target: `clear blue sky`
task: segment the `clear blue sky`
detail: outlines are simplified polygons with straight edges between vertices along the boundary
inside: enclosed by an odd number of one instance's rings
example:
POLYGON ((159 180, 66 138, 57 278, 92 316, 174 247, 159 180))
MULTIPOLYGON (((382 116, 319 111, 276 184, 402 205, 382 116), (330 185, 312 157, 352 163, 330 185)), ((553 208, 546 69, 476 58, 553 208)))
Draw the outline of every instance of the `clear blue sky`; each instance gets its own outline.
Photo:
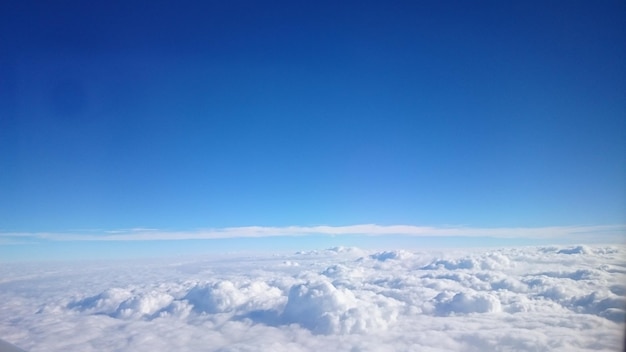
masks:
POLYGON ((626 220, 626 7, 625 1, 256 1, 138 2, 118 1, 3 1, 0 10, 0 231, 32 232, 145 227, 172 230, 250 226, 389 224, 519 227, 624 224, 626 220))

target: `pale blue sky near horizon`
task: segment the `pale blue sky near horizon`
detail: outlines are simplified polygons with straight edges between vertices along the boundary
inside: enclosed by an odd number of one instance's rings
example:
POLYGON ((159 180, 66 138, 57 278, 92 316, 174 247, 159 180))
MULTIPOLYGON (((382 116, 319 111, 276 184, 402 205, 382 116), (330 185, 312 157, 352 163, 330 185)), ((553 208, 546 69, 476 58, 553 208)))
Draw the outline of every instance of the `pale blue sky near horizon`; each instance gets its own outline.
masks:
POLYGON ((626 223, 626 6, 623 1, 542 1, 472 2, 455 1, 229 2, 57 2, 11 1, 0 4, 1 43, 0 78, 0 234, 129 229, 143 227, 172 231, 249 226, 291 226, 376 224, 387 225, 462 226, 478 228, 617 225, 626 223))

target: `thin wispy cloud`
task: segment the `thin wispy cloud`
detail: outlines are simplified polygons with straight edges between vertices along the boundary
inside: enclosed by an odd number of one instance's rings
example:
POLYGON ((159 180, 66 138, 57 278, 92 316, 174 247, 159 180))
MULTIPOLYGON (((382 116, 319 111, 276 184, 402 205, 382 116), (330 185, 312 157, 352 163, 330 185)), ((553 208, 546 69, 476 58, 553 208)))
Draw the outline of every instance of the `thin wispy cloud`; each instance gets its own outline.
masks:
POLYGON ((567 226, 533 227, 505 227, 491 228, 456 226, 427 226, 361 224, 345 226, 292 226, 278 227, 256 226, 218 228, 181 231, 173 231, 145 228, 140 228, 100 231, 58 232, 0 232, 0 237, 4 239, 13 238, 24 238, 54 241, 127 241, 210 239, 257 238, 274 237, 291 237, 316 235, 327 236, 390 236, 388 235, 419 237, 481 237, 513 239, 518 238, 551 239, 560 239, 564 238, 580 240, 587 240, 601 237, 618 239, 626 233, 626 225, 567 226))

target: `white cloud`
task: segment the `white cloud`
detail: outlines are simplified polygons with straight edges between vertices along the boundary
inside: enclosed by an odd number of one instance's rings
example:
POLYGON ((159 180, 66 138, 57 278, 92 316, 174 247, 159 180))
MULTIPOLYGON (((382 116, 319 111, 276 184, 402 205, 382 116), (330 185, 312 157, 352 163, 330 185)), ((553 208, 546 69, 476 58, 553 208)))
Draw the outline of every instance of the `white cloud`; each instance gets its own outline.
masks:
POLYGON ((499 299, 492 294, 484 293, 478 293, 469 291, 471 292, 461 292, 457 293, 452 296, 446 292, 444 292, 435 297, 435 308, 438 315, 464 314, 473 313, 496 313, 501 311, 501 304, 499 299))
MULTIPOLYGON (((168 231, 156 229, 138 228, 123 230, 95 231, 47 232, 0 232, 0 240, 10 243, 19 239, 41 239, 53 241, 131 241, 154 240, 209 239, 238 238, 253 238, 314 235, 343 236, 358 235, 373 236, 394 235, 420 237, 428 236, 451 237, 531 238, 538 239, 561 239, 565 238, 582 241, 594 239, 599 237, 609 239, 621 238, 626 232, 626 225, 576 226, 482 228, 458 226, 447 226, 439 227, 404 225, 389 225, 363 224, 346 226, 301 226, 269 227, 259 226, 237 227, 183 231, 168 231)), ((564 254, 574 254, 585 250, 584 246, 565 250, 564 254)))
POLYGON ((70 264, 56 263, 14 263, 0 268, 0 337, 30 351, 142 351, 165 350, 190 351, 315 351, 329 348, 352 351, 408 350, 450 351, 515 350, 609 351, 621 349, 626 315, 626 294, 625 247, 585 246, 583 251, 575 247, 507 248, 493 250, 437 254, 401 250, 373 252, 344 247, 283 255, 244 257, 225 256, 201 259, 70 264))
POLYGON ((339 334, 364 333, 373 330, 382 331, 395 321, 397 314, 397 307, 401 303, 385 297, 380 297, 376 300, 371 297, 365 300, 356 297, 352 290, 342 287, 337 287, 330 282, 325 280, 310 282, 293 286, 288 293, 288 300, 281 317, 283 323, 296 323, 314 333, 329 334, 339 334))

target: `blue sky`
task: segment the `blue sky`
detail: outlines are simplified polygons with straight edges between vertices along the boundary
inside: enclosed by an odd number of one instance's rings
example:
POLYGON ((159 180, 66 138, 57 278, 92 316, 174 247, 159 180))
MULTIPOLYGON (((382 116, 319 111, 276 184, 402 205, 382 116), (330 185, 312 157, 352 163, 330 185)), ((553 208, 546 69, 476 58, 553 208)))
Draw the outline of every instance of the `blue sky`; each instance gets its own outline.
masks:
MULTIPOLYGON (((521 1, 467 3, 462 1, 340 2, 251 1, 162 3, 61 1, 45 4, 23 1, 0 4, 2 52, 0 70, 0 228, 6 244, 31 233, 84 233, 143 228, 176 231, 254 226, 270 227, 367 224, 478 228, 621 225, 626 223, 626 47, 625 2, 521 1)), ((15 251, 15 245, 3 245, 4 251, 15 251)))

